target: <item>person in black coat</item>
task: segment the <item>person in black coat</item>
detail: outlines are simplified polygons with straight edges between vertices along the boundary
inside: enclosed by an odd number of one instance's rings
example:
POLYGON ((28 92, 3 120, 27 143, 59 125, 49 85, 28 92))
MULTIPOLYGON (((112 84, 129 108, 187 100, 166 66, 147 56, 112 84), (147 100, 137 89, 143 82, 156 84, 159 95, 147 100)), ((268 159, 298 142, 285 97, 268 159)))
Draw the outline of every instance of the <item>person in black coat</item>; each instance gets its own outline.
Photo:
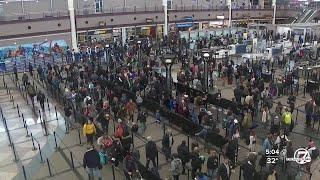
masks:
POLYGON ((163 135, 162 142, 162 146, 167 162, 169 159, 170 157, 171 159, 171 148, 174 142, 173 138, 173 134, 172 134, 171 130, 167 130, 167 132, 163 135))
POLYGON ((40 104, 42 111, 46 110, 45 109, 44 104, 45 100, 45 96, 40 90, 37 95, 37 100, 40 104))
POLYGON ((229 160, 227 156, 224 156, 223 161, 220 165, 218 169, 218 176, 220 180, 230 180, 231 172, 231 168, 229 164, 229 160))
POLYGON ((148 170, 150 161, 151 160, 153 164, 153 167, 157 167, 156 163, 156 159, 158 156, 158 150, 156 146, 156 144, 153 140, 152 142, 152 139, 151 136, 147 137, 147 141, 148 141, 145 147, 146 157, 147 160, 146 167, 148 170))
POLYGON ((197 172, 201 172, 201 167, 203 162, 201 161, 199 152, 198 147, 195 147, 193 151, 194 152, 191 152, 190 156, 191 162, 191 166, 192 170, 191 173, 191 177, 194 178, 196 177, 197 172))
POLYGON ((100 170, 102 169, 102 166, 100 162, 100 158, 99 153, 94 147, 95 146, 89 146, 85 154, 84 153, 83 162, 83 166, 87 171, 88 174, 90 178, 94 179, 94 176, 98 177, 99 180, 103 179, 102 178, 100 170))
POLYGON ((254 180, 255 170, 254 164, 253 163, 255 162, 251 162, 249 159, 243 166, 242 169, 243 167, 243 175, 244 179, 249 180, 254 180))
POLYGON ((226 155, 230 161, 230 166, 233 167, 235 166, 235 161, 237 153, 238 145, 236 140, 230 140, 227 146, 226 155))
POLYGON ((181 144, 178 146, 177 151, 178 155, 182 162, 183 169, 182 174, 185 174, 185 168, 186 162, 187 164, 190 160, 190 154, 188 146, 187 147, 186 142, 184 139, 181 144))

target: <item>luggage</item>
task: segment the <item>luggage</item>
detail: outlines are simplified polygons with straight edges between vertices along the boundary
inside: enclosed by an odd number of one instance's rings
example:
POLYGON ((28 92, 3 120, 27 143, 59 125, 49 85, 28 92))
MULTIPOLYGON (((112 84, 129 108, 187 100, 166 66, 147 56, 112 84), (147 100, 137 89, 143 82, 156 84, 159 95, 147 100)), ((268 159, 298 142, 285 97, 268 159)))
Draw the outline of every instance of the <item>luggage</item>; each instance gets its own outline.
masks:
POLYGON ((105 165, 108 164, 108 158, 106 152, 102 151, 99 152, 100 160, 101 165, 105 165))
POLYGON ((158 169, 156 167, 152 167, 150 170, 151 173, 155 176, 159 178, 160 178, 160 175, 158 169))

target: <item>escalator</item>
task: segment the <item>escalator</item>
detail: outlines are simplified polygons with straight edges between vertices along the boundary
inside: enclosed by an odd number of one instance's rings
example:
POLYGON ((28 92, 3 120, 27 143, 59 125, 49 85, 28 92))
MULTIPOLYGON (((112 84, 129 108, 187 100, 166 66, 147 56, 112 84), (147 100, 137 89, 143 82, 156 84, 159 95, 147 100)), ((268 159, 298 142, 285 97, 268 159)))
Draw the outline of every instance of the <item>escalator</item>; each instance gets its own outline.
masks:
POLYGON ((311 18, 316 12, 316 10, 314 9, 308 9, 304 11, 303 12, 300 17, 296 18, 292 23, 292 24, 295 23, 305 23, 309 22, 311 18))

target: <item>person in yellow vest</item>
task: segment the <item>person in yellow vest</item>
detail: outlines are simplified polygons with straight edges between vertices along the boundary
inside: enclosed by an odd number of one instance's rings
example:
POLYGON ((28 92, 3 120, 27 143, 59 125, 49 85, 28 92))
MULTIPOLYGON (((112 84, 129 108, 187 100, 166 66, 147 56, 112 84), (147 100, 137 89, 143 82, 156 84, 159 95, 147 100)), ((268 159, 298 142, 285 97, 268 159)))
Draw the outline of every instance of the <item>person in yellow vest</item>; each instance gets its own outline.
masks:
POLYGON ((87 121, 88 122, 84 124, 83 129, 83 135, 87 138, 87 142, 89 145, 89 142, 92 146, 93 142, 93 138, 96 133, 96 129, 94 124, 93 124, 91 119, 87 121))
POLYGON ((285 132, 285 134, 287 134, 291 128, 290 128, 292 124, 292 115, 290 111, 289 112, 288 108, 285 108, 285 111, 282 116, 283 120, 283 124, 285 132))

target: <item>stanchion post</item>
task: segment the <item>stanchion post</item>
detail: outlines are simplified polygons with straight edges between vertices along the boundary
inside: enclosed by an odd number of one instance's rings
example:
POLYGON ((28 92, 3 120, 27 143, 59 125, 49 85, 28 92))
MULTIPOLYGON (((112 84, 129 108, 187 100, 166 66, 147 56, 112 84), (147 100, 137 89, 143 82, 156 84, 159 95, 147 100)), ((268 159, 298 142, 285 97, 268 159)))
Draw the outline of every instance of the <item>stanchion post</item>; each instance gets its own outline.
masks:
POLYGON ((80 130, 78 128, 78 132, 79 144, 82 145, 81 136, 80 130))
POLYGON ((44 162, 41 149, 40 144, 38 142, 38 146, 40 158, 40 162, 43 163, 44 163, 44 162))
POLYGON ((56 137, 56 132, 55 131, 53 132, 55 144, 55 148, 58 149, 58 147, 56 137))
POLYGON ((242 167, 240 165, 239 176, 239 180, 243 179, 241 178, 242 176, 241 172, 242 174, 242 167))
POLYGON ((22 165, 23 174, 24 178, 24 180, 27 180, 26 171, 24 165, 22 165))
POLYGON ((11 145, 13 146, 11 146, 14 154, 15 162, 18 162, 19 160, 17 155, 16 152, 14 144, 11 145))
POLYGON ((17 103, 17 106, 18 116, 21 117, 20 112, 19 105, 17 103))
POLYGON ((296 115, 295 124, 297 124, 298 116, 299 112, 297 108, 296 111, 296 115))
POLYGON ((23 122, 25 122, 24 115, 23 113, 21 114, 23 122))
POLYGON ((47 104, 49 112, 50 112, 50 110, 49 101, 47 97, 47 104))
POLYGON ((55 110, 56 120, 58 120, 57 109, 55 105, 55 110))
POLYGON ((46 160, 48 168, 49 176, 52 177, 51 167, 49 161, 48 157, 47 160, 46 160))
POLYGON ((131 133, 132 143, 133 149, 135 147, 134 144, 134 137, 133 133, 131 133))
POLYGON ((23 120, 24 126, 26 130, 27 135, 26 136, 26 137, 30 137, 28 130, 27 124, 25 120, 23 120))
POLYGON ((31 137, 32 144, 33 146, 32 150, 34 151, 38 149, 35 147, 34 140, 32 133, 30 133, 31 137))
POLYGON ((74 162, 73 157, 73 155, 71 151, 70 151, 71 165, 72 169, 75 170, 74 162))
POLYGON ((8 138, 9 142, 9 146, 12 146, 13 145, 9 131, 7 125, 6 119, 4 117, 3 121, 5 126, 5 128, 8 138))
POLYGON ((69 134, 69 128, 67 120, 65 118, 65 125, 66 131, 65 129, 65 134, 69 134))
POLYGON ((15 109, 15 105, 14 101, 13 96, 11 96, 12 100, 13 109, 14 107, 15 109))
POLYGON ((115 174, 114 165, 112 165, 112 170, 113 180, 117 179, 115 178, 115 174))

